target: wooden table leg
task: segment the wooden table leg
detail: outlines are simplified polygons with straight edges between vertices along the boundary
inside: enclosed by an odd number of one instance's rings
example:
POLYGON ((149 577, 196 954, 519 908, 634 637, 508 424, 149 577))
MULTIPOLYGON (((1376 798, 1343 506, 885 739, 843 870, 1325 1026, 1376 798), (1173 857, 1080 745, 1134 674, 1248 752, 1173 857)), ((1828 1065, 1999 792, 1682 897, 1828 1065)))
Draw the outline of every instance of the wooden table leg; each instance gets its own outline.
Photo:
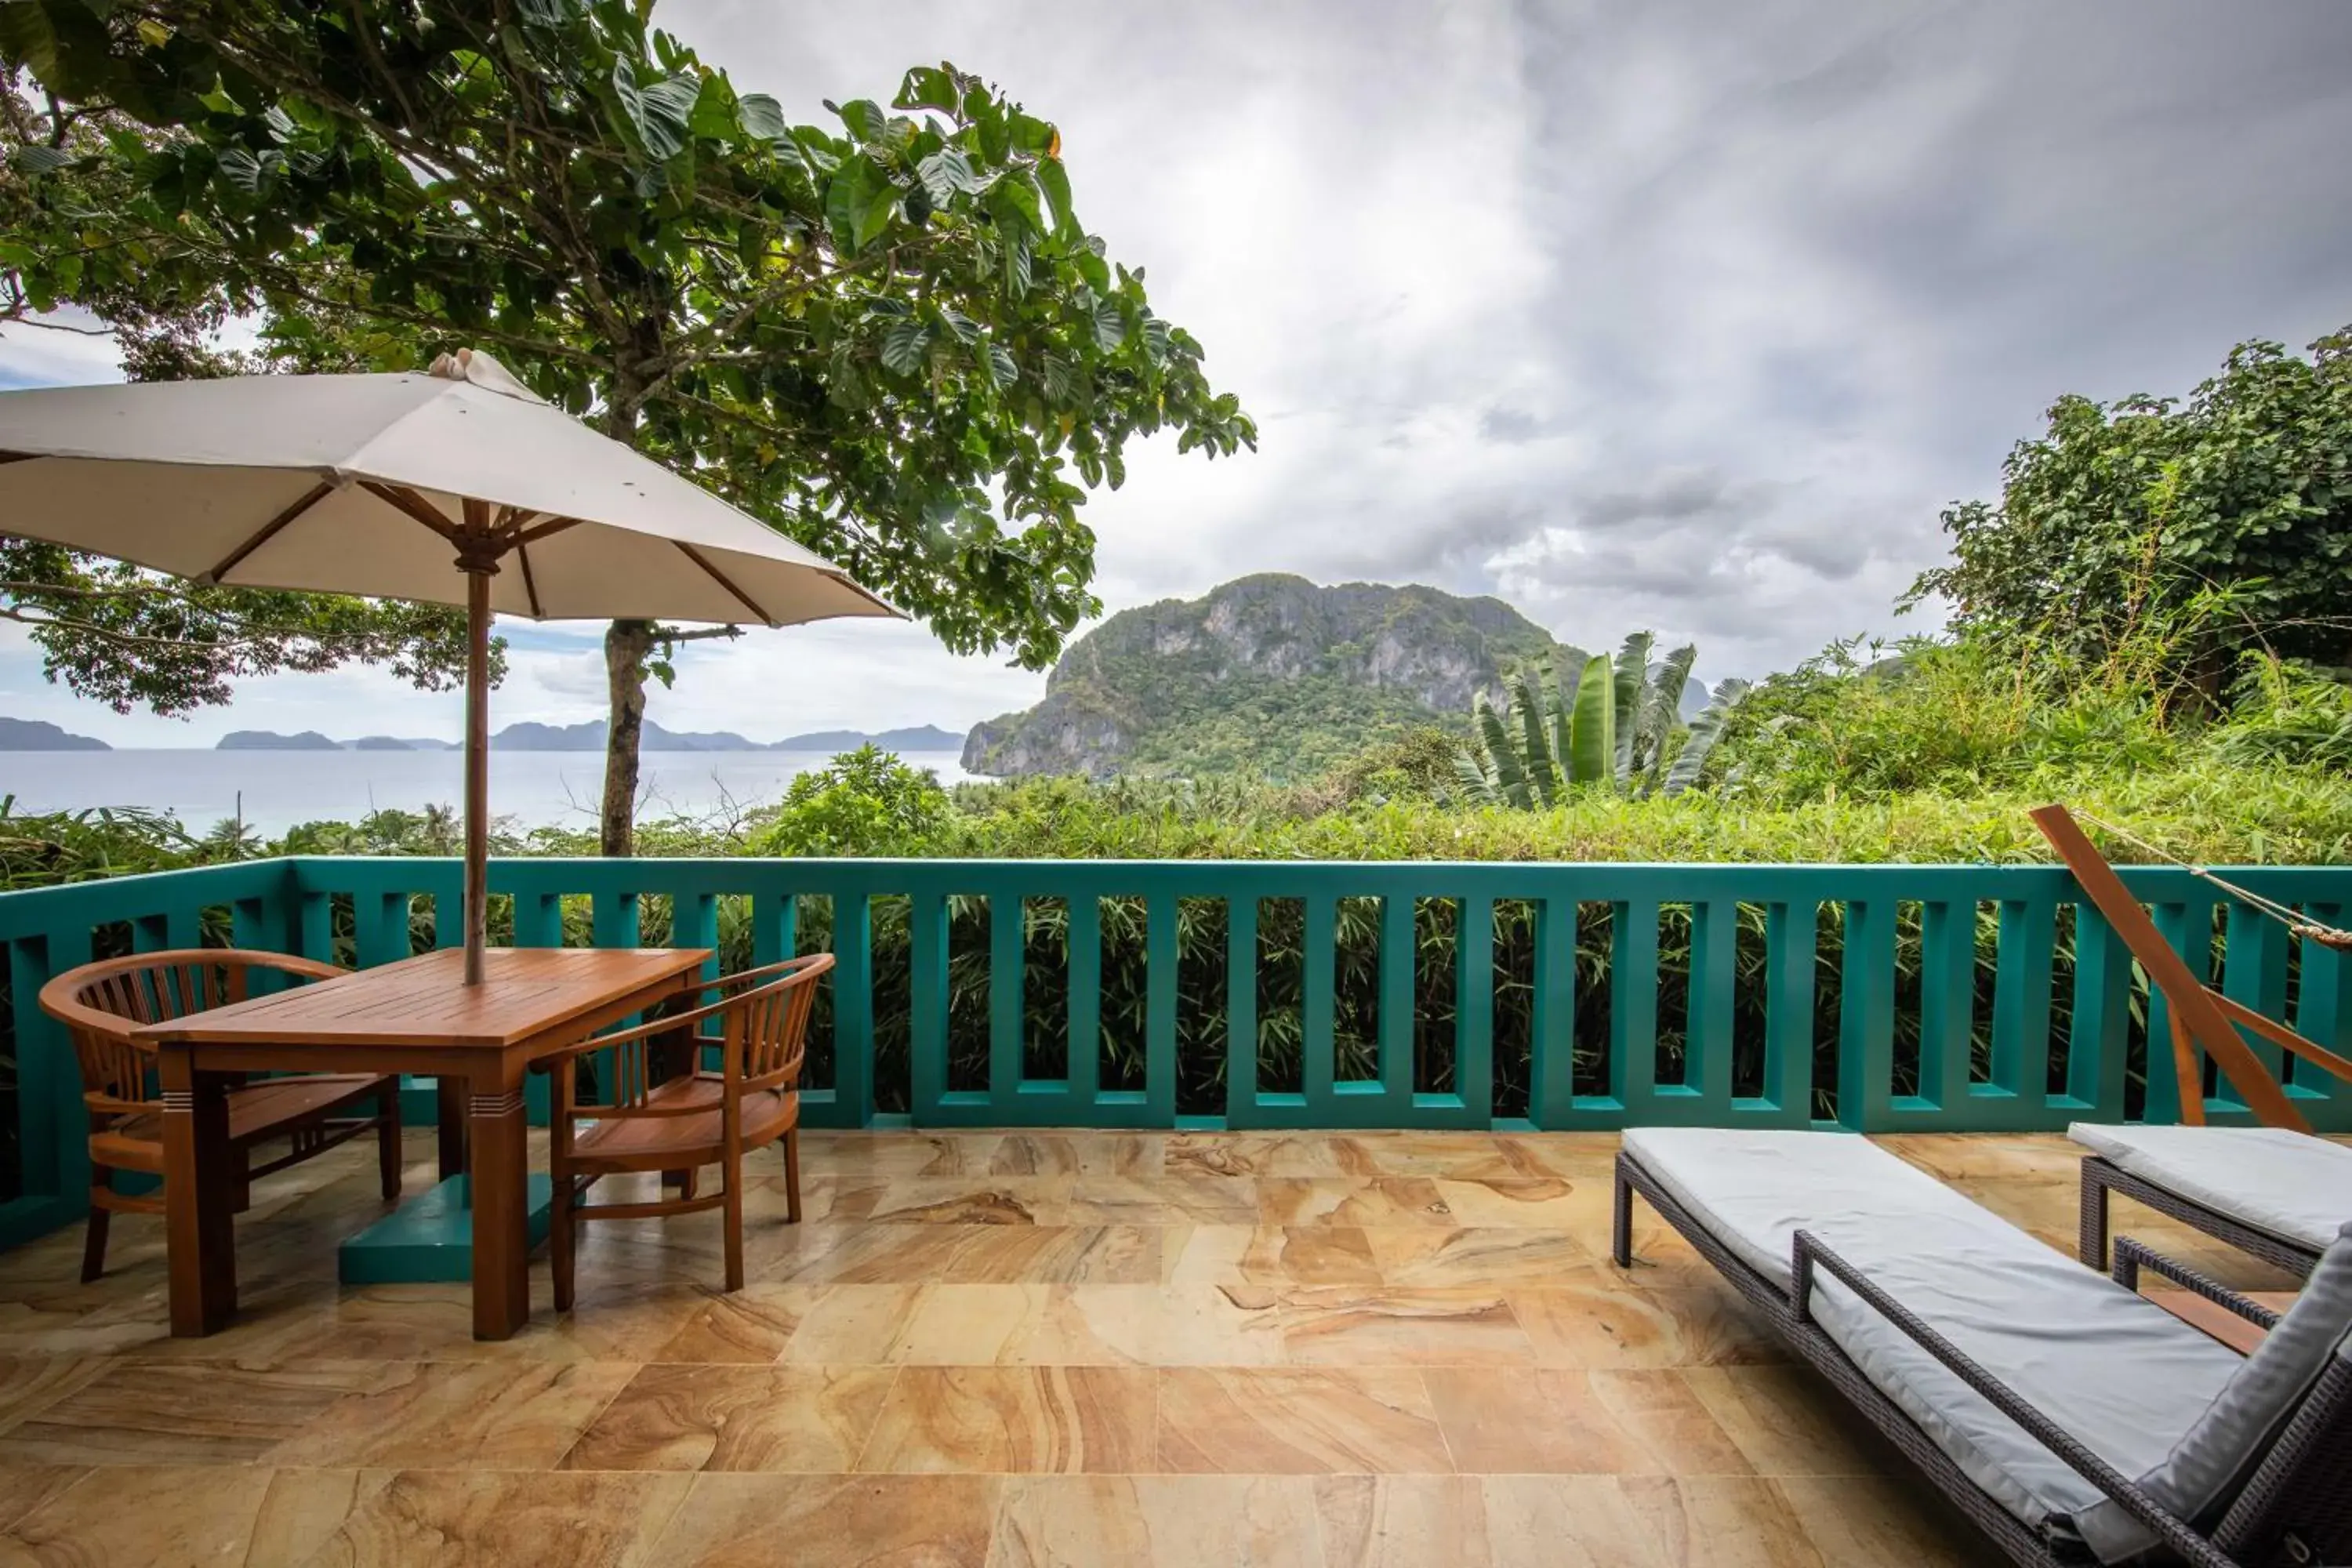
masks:
POLYGON ((232 1204, 237 1173, 233 1170, 226 1101, 227 1079, 217 1074, 195 1071, 189 1049, 164 1045, 158 1054, 162 1089, 170 1319, 174 1337, 205 1337, 225 1326, 235 1312, 236 1293, 232 1204))
POLYGON ((436 1080, 437 1110, 436 1123, 439 1177, 444 1180, 463 1173, 467 1169, 467 1125, 468 1118, 468 1082, 463 1078, 446 1074, 436 1080))
POLYGON ((482 1340, 507 1340, 529 1319, 526 1118, 520 1076, 505 1071, 503 1064, 472 1081, 467 1137, 472 1158, 472 1262, 475 1338, 482 1340))

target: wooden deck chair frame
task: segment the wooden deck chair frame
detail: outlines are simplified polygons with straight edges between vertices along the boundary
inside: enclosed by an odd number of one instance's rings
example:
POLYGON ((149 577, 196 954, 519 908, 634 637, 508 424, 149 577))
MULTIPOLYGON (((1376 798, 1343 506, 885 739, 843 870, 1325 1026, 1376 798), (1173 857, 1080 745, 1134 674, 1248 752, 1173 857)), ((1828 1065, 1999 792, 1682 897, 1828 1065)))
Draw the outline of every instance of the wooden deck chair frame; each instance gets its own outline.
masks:
MULTIPOLYGON (((2313 1128, 2238 1033, 2242 1027, 2296 1058, 2352 1083, 2352 1062, 2199 981, 2064 805, 2052 804, 2029 814, 2095 907, 2167 1003, 2169 1042, 2182 1121, 2198 1127, 2207 1123, 2200 1049, 2261 1124, 2311 1133, 2313 1128)), ((2096 1155, 2084 1160, 2080 1244, 2084 1259, 2095 1267, 2105 1266, 2108 1194, 2116 1191, 2275 1265, 2306 1276, 2318 1259, 2315 1252, 2245 1226, 2227 1214, 2140 1180, 2096 1155)))

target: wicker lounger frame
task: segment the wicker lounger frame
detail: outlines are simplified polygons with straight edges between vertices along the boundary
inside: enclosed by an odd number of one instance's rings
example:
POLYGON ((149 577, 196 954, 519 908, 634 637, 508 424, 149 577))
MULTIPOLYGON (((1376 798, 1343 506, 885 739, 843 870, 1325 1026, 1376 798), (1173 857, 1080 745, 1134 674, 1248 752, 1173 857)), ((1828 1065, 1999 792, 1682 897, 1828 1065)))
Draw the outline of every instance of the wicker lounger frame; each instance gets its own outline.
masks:
MULTIPOLYGON (((1632 1263, 1632 1197, 1636 1192, 1739 1292, 1770 1328, 1906 1456, 1937 1489, 2014 1563, 2043 1568, 2074 1568, 2095 1561, 2079 1544, 2053 1542, 2025 1525, 1975 1483, 1902 1409, 1876 1387, 1810 1316, 1807 1301, 1816 1268, 1837 1277, 2060 1457, 2127 1506, 2154 1510, 2151 1500, 1809 1235, 1800 1234, 1790 1283, 1761 1275, 1730 1252, 1626 1152, 1615 1163, 1612 1252, 1620 1268, 1632 1263)), ((2205 1568, 2305 1568, 2352 1560, 2352 1368, 2335 1357, 2217 1527, 2209 1532, 2161 1515, 2173 1559, 2205 1568)), ((2132 1247, 2130 1263, 2157 1267, 2145 1249, 2132 1247)), ((2200 1293, 2220 1300, 2231 1294, 2200 1280, 2200 1293)))
POLYGON ((2129 1173, 2101 1156, 2092 1155, 2082 1160, 2078 1253, 2084 1264, 2103 1271, 2106 1268, 2110 1192, 2117 1193, 2305 1279, 2320 1260, 2318 1251, 2251 1227, 2229 1215, 2129 1173))

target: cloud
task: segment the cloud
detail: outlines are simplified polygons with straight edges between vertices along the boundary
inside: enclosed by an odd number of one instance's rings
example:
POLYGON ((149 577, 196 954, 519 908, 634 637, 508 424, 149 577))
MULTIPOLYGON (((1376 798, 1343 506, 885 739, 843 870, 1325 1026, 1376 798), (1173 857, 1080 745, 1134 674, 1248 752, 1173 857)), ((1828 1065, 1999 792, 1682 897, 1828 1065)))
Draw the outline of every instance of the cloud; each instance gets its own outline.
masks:
MULTIPOLYGON (((2146 1, 2122 27, 2105 9, 2025 4, 1518 0, 1303 5, 1216 0, 1101 7, 916 0, 808 14, 784 27, 762 0, 667 0, 659 15, 734 79, 813 117, 822 98, 887 97, 905 66, 946 58, 992 77, 1060 127, 1080 214, 1122 262, 1145 265, 1155 306, 1205 343, 1210 374, 1260 418, 1262 452, 1213 464, 1158 438, 1130 454, 1129 483, 1086 508, 1100 540, 1097 591, 1113 610, 1269 569, 1499 593, 1569 638, 1601 647, 1638 626, 1700 641, 1702 668, 1754 675, 1788 665, 1839 635, 1932 625, 1893 617, 1895 597, 1944 551, 1939 509, 1997 489, 2000 459, 2059 394, 2185 390, 2251 335, 2301 344, 2351 320, 2352 100, 2352 10, 2336 0, 2146 1)), ((661 723, 760 734, 844 723, 966 722, 1034 699, 1039 678, 945 654, 917 628, 861 626, 760 635, 685 654, 677 689, 652 697, 661 723)), ((502 716, 585 717, 602 702, 593 627, 519 648, 502 716)), ((255 683, 237 719, 288 729, 270 705, 313 706, 293 683, 255 683)), ((373 676, 346 676, 337 699, 410 713, 421 700, 373 676)), ((31 374, 24 333, 0 335, 0 375, 31 374)), ((21 689, 21 657, 0 649, 0 689, 21 689)))

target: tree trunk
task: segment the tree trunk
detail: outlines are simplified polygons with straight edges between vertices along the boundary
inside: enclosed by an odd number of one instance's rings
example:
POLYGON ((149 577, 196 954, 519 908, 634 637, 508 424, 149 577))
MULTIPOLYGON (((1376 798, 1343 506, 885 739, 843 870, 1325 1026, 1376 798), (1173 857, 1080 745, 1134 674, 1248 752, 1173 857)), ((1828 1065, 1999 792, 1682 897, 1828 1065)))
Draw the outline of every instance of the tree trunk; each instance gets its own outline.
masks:
POLYGON ((639 749, 645 706, 646 662, 654 643, 653 622, 617 618, 609 626, 604 643, 609 697, 607 751, 601 811, 601 854, 613 858, 627 858, 634 854, 634 806, 639 781, 639 749))

